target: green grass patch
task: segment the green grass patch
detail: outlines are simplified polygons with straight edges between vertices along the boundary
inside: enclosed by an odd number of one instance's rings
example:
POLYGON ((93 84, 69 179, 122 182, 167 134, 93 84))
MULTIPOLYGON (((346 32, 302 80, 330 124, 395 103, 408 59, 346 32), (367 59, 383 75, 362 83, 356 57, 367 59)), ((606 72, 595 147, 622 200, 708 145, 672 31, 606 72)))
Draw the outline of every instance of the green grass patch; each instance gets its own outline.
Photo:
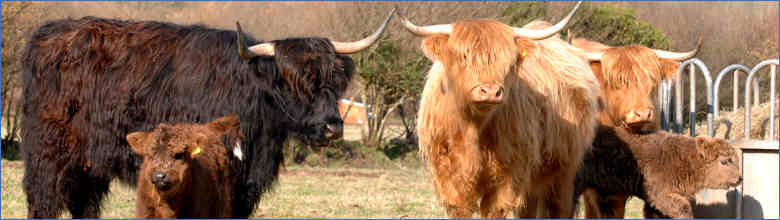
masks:
MULTIPOLYGON (((292 165, 285 168, 281 173, 278 181, 269 193, 265 194, 251 218, 446 218, 447 216, 443 208, 437 203, 430 175, 423 166, 406 166, 394 162, 392 166, 384 168, 309 167, 301 165, 292 165)), ((23 165, 21 161, 12 161, 2 160, 2 207, 0 218, 26 218, 27 213, 26 200, 21 187, 23 172, 23 165)), ((134 189, 114 181, 111 185, 111 191, 103 205, 102 218, 134 218, 136 193, 134 189)), ((637 199, 631 199, 627 205, 627 218, 641 218, 643 203, 637 199)), ((61 218, 70 218, 69 214, 62 214, 61 218)))

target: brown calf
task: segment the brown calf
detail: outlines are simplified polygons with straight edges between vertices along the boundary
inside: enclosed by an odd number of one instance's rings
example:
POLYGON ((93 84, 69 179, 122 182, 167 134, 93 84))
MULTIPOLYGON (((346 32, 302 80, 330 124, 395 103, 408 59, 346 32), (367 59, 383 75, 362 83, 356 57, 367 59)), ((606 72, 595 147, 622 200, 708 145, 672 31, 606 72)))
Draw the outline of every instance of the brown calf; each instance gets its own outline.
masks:
MULTIPOLYGON (((586 154, 582 167, 578 172, 575 187, 575 202, 580 193, 584 193, 587 204, 606 216, 613 216, 619 211, 624 211, 624 207, 605 206, 603 201, 598 201, 600 195, 614 195, 635 196, 645 201, 645 218, 669 217, 682 218, 693 218, 690 201, 696 192, 704 188, 725 189, 738 185, 742 180, 739 168, 739 150, 723 139, 704 137, 692 137, 660 131, 648 134, 631 134, 624 128, 609 126, 600 126, 591 151, 586 154)), ((594 212, 588 212, 585 217, 605 217, 603 216, 593 216, 594 212)))
POLYGON ((136 213, 138 218, 227 218, 232 217, 231 204, 232 182, 228 164, 228 146, 235 146, 234 153, 239 159, 243 157, 239 143, 244 137, 239 128, 239 119, 234 113, 205 124, 188 124, 184 123, 172 125, 160 124, 151 132, 134 132, 127 135, 128 142, 134 151, 142 156, 144 160, 138 180, 138 197, 136 201, 136 213))

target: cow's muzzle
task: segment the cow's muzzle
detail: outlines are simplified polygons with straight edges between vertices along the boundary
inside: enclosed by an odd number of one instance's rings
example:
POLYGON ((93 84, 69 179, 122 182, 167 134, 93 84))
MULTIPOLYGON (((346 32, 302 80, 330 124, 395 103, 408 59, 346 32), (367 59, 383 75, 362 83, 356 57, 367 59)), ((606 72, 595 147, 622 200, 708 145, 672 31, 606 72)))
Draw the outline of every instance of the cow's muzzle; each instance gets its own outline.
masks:
POLYGON ((326 138, 329 140, 333 140, 341 138, 343 135, 343 122, 339 121, 335 123, 330 123, 326 124, 324 133, 326 138))
POLYGON ((471 93, 472 97, 472 101, 478 104, 501 104, 503 101, 504 93, 504 89, 502 85, 496 84, 485 84, 476 87, 472 89, 471 93))
POLYGON ((151 181, 155 186, 158 190, 166 190, 170 189, 171 185, 172 185, 170 180, 167 174, 160 172, 154 172, 151 177, 151 181))
POLYGON ((649 122, 654 120, 654 113, 653 115, 654 109, 652 108, 640 108, 642 109, 637 109, 629 111, 625 116, 625 121, 627 124, 631 124, 645 122, 649 122))

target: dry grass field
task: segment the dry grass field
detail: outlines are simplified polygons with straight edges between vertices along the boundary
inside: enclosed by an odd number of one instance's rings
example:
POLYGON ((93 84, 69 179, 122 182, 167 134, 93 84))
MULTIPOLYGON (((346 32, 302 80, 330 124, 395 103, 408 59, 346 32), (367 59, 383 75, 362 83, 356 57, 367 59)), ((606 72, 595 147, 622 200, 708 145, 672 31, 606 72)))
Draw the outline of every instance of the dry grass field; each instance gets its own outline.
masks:
MULTIPOLYGON (((380 169, 326 168, 287 167, 282 173, 278 182, 272 191, 264 196, 257 210, 250 218, 447 218, 443 208, 436 203, 428 172, 422 167, 400 167, 380 169)), ((2 207, 1 218, 26 218, 26 202, 21 187, 23 171, 22 162, 2 160, 2 207)), ((111 192, 104 204, 102 218, 134 218, 135 190, 115 181, 111 187, 111 192)), ((643 204, 640 200, 632 199, 629 203, 627 218, 641 218, 641 208, 643 204)), ((62 214, 62 218, 69 218, 69 214, 62 214)))

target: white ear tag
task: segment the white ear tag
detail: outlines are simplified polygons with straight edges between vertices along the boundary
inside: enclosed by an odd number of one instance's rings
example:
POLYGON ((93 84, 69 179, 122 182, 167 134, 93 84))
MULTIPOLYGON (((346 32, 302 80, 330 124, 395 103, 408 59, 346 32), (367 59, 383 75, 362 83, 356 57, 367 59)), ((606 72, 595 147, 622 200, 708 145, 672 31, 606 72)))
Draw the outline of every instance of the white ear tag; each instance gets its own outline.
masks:
POLYGON ((236 156, 239 160, 243 160, 243 154, 241 148, 240 142, 237 142, 235 146, 234 147, 233 152, 234 156, 236 156))

